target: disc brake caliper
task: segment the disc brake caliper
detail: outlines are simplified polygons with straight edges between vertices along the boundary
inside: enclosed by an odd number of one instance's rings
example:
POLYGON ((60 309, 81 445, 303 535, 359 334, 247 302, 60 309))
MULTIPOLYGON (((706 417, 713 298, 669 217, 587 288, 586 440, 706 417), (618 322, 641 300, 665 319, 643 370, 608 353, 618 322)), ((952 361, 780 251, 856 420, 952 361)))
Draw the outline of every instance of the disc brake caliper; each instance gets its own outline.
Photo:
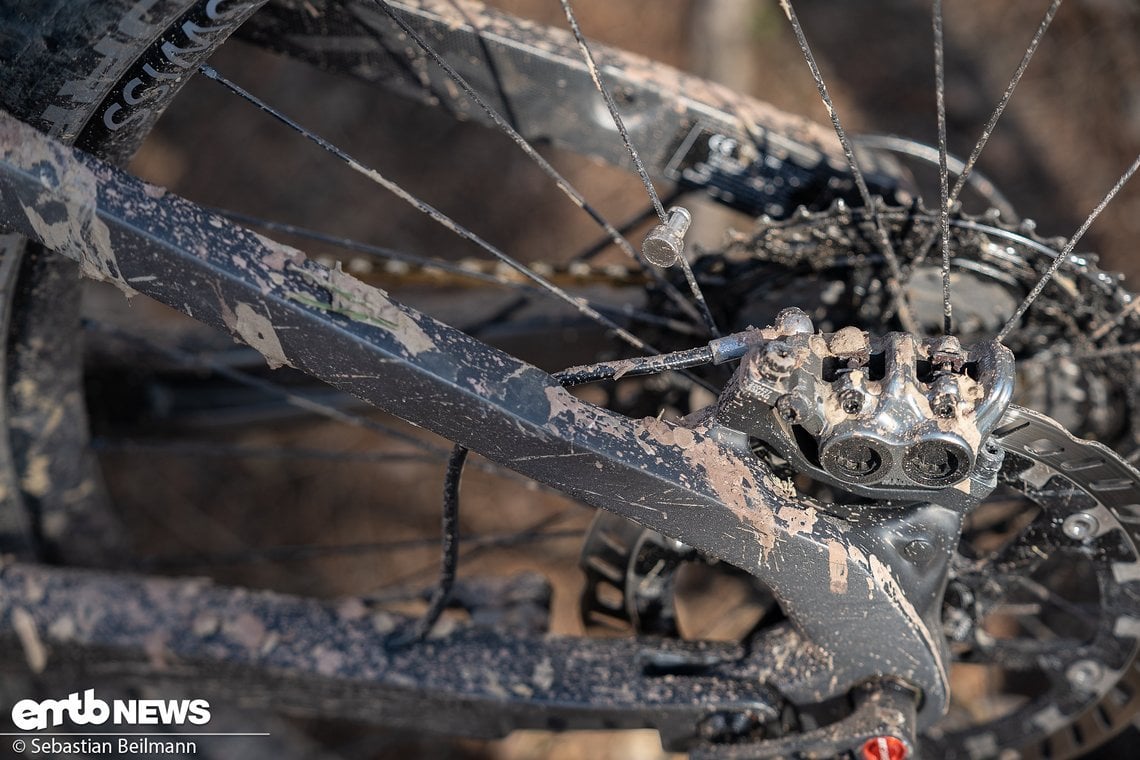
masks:
POLYGON ((965 349, 951 336, 919 340, 905 332, 876 337, 850 326, 830 335, 815 334, 810 318, 797 308, 782 311, 775 327, 760 331, 762 338, 748 351, 717 405, 717 422, 769 447, 799 472, 852 493, 886 502, 917 499, 950 507, 971 506, 993 490, 1003 451, 989 439, 1011 400, 1015 364, 1010 350, 993 341, 965 349))

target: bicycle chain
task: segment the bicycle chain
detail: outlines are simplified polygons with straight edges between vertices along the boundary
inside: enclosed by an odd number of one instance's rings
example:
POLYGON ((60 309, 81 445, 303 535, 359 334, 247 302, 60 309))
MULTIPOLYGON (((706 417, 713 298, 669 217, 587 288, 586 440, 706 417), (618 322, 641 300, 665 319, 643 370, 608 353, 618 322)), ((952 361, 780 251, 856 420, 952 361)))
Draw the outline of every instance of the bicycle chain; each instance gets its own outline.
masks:
MULTIPOLYGON (((514 269, 500 262, 474 258, 435 263, 414 263, 371 256, 356 255, 337 259, 318 255, 316 260, 327 266, 334 266, 339 260, 344 270, 371 283, 375 281, 390 287, 417 285, 460 288, 485 285, 488 280, 495 280, 505 285, 532 285, 531 281, 514 269)), ((646 286, 651 280, 641 269, 623 264, 582 262, 553 263, 540 261, 526 265, 534 272, 560 287, 584 287, 594 285, 604 285, 612 287, 646 286)))

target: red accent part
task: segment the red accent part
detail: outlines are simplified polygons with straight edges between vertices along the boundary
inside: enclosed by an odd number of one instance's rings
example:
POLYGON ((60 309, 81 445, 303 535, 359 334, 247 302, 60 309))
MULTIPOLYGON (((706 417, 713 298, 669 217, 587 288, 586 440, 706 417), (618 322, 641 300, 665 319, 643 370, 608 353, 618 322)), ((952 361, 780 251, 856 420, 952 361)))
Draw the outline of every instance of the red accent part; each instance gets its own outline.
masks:
POLYGON ((901 740, 892 736, 881 736, 870 739, 862 746, 862 760, 906 760, 908 754, 906 746, 901 740))

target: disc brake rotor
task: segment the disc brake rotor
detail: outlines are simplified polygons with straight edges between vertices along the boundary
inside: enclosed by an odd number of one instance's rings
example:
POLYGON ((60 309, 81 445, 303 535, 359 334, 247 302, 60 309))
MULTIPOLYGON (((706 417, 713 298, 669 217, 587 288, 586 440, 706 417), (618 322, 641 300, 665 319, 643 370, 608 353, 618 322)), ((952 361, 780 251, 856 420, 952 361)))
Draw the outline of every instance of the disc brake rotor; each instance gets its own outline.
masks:
MULTIPOLYGON (((1140 502, 1140 475, 1106 447, 1075 438, 1048 417, 1020 407, 1011 407, 993 437, 1007 454, 999 478, 1000 488, 972 517, 951 576, 943 618, 956 660, 950 676, 957 696, 947 717, 923 738, 925 757, 972 758, 998 757, 1002 750, 1017 749, 1023 757, 1070 758, 1098 744, 1128 723, 1140 704, 1140 672, 1135 659, 1140 643, 1140 502), (979 672, 985 675, 985 690, 976 689, 979 672), (1002 519, 995 524, 981 525, 998 513, 1002 519)), ((583 602, 594 624, 624 622, 640 635, 681 635, 674 593, 676 573, 683 564, 701 559, 685 545, 613 517, 599 516, 584 547, 582 563, 589 576, 583 602)))
MULTIPOLYGON (((994 758, 1011 749, 1020 757, 1071 758, 1098 744, 1127 724, 1140 705, 1140 670, 1135 666, 1140 629, 1140 475, 1106 446, 1072 436, 1094 437, 1128 450, 1136 449, 1140 402, 1129 381, 1137 371, 1137 356, 1127 348, 1140 340, 1140 323, 1119 278, 1098 270, 1094 256, 1073 256, 1063 264, 1019 329, 1005 342, 1017 357, 1017 403, 1039 410, 1011 406, 992 436, 1005 453, 997 491, 971 514, 951 574, 942 617, 955 659, 951 711, 922 739, 927 757, 994 758)), ((802 212, 784 222, 762 219, 753 232, 695 260, 694 267, 722 325, 736 331, 773 322, 778 310, 793 303, 807 311, 821 333, 849 326, 880 333, 893 328, 895 307, 885 289, 886 264, 879 253, 872 223, 864 213, 839 204, 825 213, 802 212)), ((685 563, 704 560, 683 544, 603 515, 595 524, 582 552, 588 580, 582 606, 588 622, 624 623, 640 634, 683 635, 676 608, 677 573, 685 563)), ((1031 222, 1010 227, 992 213, 978 217, 956 216, 951 227, 953 304, 957 334, 965 344, 992 338, 1064 245, 1035 235, 1031 222)), ((920 208, 880 210, 908 278, 907 294, 928 334, 939 332, 942 303, 937 253, 925 260, 938 220, 920 208)), ((773 472, 796 478, 787 462, 773 461, 773 472)))

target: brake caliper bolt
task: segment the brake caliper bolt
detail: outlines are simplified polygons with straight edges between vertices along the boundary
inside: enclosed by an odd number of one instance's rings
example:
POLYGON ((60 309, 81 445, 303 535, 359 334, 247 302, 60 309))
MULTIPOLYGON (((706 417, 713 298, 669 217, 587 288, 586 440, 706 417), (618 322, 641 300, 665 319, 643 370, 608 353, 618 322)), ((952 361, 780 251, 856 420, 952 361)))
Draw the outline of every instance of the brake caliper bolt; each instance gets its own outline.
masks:
POLYGON ((776 401, 775 408, 779 416, 785 421, 793 424, 801 421, 807 416, 808 412, 807 404, 799 397, 793 394, 786 394, 779 397, 776 401))
POLYGON ((863 405, 863 394, 859 391, 855 389, 848 389, 841 394, 840 399, 840 404, 843 412, 849 415, 857 415, 862 411, 863 405))
POLYGON ((798 307, 788 307, 781 310, 776 317, 773 328, 782 335, 809 334, 814 333, 814 325, 809 315, 798 307))
POLYGON ((932 405, 932 410, 937 417, 945 419, 954 418, 957 408, 957 400, 953 395, 947 394, 942 394, 936 397, 932 405))
POLYGON ((672 266, 683 255, 684 245, 684 236, 691 224, 691 215, 684 207, 670 207, 665 222, 654 227, 647 235, 643 242, 642 253, 650 263, 663 268, 672 266))
POLYGON ((935 340, 931 348, 931 361, 935 368, 943 371, 948 370, 955 372, 959 372, 964 364, 965 354, 958 338, 952 335, 945 335, 935 340))
POLYGON ((1062 532, 1068 537, 1076 541, 1086 541, 1094 537, 1099 529, 1099 521, 1092 514, 1085 512, 1077 512, 1066 517, 1062 524, 1062 532))
POLYGON ((863 760, 906 760, 908 753, 906 745, 899 739, 893 736, 878 736, 868 740, 863 744, 861 756, 863 760))
POLYGON ((795 367, 796 359, 792 350, 788 345, 780 341, 772 341, 764 346, 755 366, 757 370, 765 379, 776 379, 788 376, 795 367))

